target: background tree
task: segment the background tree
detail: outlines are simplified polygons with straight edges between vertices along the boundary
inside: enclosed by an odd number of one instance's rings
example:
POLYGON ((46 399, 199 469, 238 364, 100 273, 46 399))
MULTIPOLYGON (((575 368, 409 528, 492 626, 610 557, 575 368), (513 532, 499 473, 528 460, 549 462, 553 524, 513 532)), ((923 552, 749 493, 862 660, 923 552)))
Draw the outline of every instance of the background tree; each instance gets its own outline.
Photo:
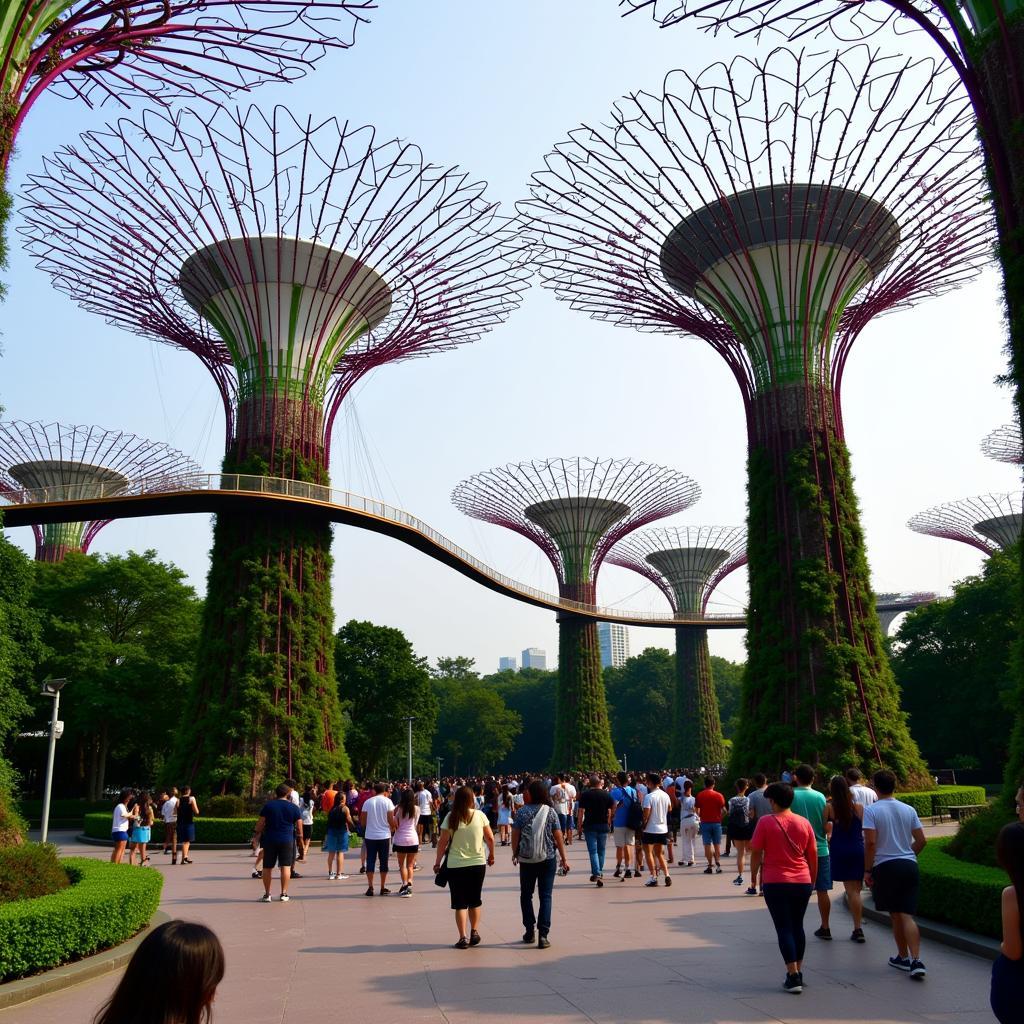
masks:
POLYGON ((389 754, 394 755, 391 764, 404 763, 407 740, 403 716, 415 716, 413 735, 414 757, 423 760, 429 756, 437 722, 437 705, 426 660, 415 655, 411 644, 400 629, 351 620, 337 632, 335 642, 335 667, 342 706, 351 721, 346 732, 346 747, 355 773, 364 778, 384 771, 389 754))
POLYGON ((672 729, 672 698, 675 687, 675 664, 673 654, 665 649, 652 647, 629 659, 619 668, 605 668, 605 683, 608 694, 613 738, 617 756, 626 755, 629 763, 638 768, 667 768, 666 761, 672 729))
POLYGON ((431 672, 434 690, 439 706, 437 733, 435 748, 446 760, 445 774, 492 771, 509 754, 522 728, 520 715, 506 706, 505 701, 495 688, 483 682, 473 668, 474 660, 463 657, 439 658, 431 672))
POLYGON ((43 617, 43 636, 49 650, 42 667, 48 674, 71 679, 68 698, 61 707, 67 730, 60 746, 64 769, 90 800, 100 799, 107 784, 108 765, 114 758, 131 777, 120 781, 158 780, 175 734, 192 726, 183 719, 184 703, 193 669, 202 603, 184 582, 185 573, 172 564, 160 562, 154 550, 120 556, 69 555, 63 563, 38 563, 34 603, 43 617))
POLYGON ((558 672, 529 668, 518 671, 509 670, 483 677, 482 684, 491 687, 504 702, 506 706, 520 717, 521 729, 507 754, 494 765, 495 769, 502 772, 516 772, 542 770, 551 763, 553 748, 553 727, 555 712, 555 698, 558 680, 558 672))
POLYGON ((713 679, 718 701, 723 733, 727 741, 731 740, 738 726, 741 702, 742 684, 745 667, 744 663, 737 663, 721 657, 712 655, 710 659, 713 679))

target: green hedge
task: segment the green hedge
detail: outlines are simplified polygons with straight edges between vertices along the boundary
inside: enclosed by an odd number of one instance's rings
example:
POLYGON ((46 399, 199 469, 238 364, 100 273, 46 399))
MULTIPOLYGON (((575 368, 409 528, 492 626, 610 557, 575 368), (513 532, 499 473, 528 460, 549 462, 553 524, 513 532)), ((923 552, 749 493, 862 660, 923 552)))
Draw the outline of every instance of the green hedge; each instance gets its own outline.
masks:
POLYGON ((944 786, 932 791, 914 792, 896 792, 897 799, 914 807, 919 816, 933 816, 947 811, 950 806, 959 806, 973 804, 984 804, 988 802, 984 786, 944 786))
POLYGON ((0 982, 49 969, 124 942, 144 927, 158 908, 163 880, 162 874, 156 870, 136 869, 85 858, 72 858, 61 861, 73 884, 63 891, 34 899, 0 905, 0 982))
MULTIPOLYGON (((258 817, 238 818, 216 818, 199 816, 195 821, 196 836, 195 843, 203 844, 245 845, 250 843, 258 817)), ((111 813, 87 814, 84 821, 84 834, 90 838, 109 839, 111 831, 111 813)), ((326 816, 318 815, 314 818, 313 840, 323 840, 326 832, 326 816)), ((161 847, 163 839, 163 823, 158 821, 153 828, 151 847, 161 847)), ((352 835, 352 844, 359 846, 358 836, 352 835)))
POLYGON ((1001 938, 1001 892, 1010 881, 1001 869, 966 863, 953 857, 948 851, 951 836, 929 841, 919 858, 920 876, 919 914, 924 917, 954 925, 973 932, 996 938, 1001 938))

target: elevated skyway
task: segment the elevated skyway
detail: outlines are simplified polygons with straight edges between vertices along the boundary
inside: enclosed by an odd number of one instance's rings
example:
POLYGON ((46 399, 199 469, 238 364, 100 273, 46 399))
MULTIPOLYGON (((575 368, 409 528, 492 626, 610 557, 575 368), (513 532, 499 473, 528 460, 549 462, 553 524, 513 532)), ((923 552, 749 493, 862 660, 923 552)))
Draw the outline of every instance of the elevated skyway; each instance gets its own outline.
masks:
POLYGON ((97 485, 95 496, 82 499, 80 487, 72 498, 72 487, 49 487, 0 493, 5 527, 14 527, 89 520, 109 520, 155 516, 250 511, 259 506, 301 509, 322 514, 329 521, 389 536, 422 552, 481 585, 510 598, 564 615, 645 627, 693 626, 715 629, 744 629, 745 616, 727 613, 673 615, 669 612, 642 612, 571 601, 516 581, 493 569, 412 514, 381 501, 331 487, 281 478, 217 473, 130 483, 128 487, 97 485))

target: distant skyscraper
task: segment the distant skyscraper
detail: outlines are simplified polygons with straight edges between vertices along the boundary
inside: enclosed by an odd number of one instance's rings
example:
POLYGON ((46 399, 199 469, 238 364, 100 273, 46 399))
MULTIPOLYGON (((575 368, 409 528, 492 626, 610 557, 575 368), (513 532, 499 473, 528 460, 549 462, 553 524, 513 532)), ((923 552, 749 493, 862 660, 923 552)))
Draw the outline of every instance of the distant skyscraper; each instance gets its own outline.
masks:
POLYGON ((605 622, 599 622, 597 628, 601 657, 602 667, 621 667, 629 657, 629 638, 628 629, 625 625, 605 622))
POLYGON ((516 671, 518 667, 516 656, 511 656, 507 657, 499 657, 499 672, 510 671, 516 671))
POLYGON ((535 669, 546 670, 546 651, 542 649, 532 648, 522 650, 521 659, 523 669, 533 668, 535 669))

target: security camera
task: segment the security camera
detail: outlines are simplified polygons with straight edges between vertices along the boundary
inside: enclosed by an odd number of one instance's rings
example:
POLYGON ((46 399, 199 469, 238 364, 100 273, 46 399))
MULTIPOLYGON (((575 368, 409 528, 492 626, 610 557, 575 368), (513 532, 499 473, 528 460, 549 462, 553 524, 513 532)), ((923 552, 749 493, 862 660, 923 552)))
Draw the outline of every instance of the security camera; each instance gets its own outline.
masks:
POLYGON ((50 679, 43 682, 42 687, 41 694, 47 696, 56 696, 64 687, 67 684, 68 680, 64 678, 58 678, 56 679, 50 679))

